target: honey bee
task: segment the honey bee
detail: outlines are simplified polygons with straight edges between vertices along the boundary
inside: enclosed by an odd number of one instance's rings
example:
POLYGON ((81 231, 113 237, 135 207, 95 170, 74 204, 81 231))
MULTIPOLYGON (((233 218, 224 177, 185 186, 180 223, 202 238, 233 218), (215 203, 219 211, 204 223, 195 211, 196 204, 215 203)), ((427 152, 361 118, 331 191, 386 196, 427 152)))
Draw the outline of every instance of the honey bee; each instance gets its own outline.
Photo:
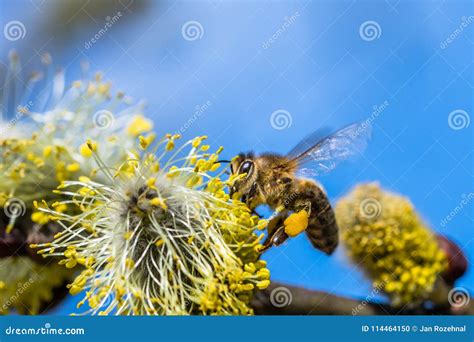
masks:
POLYGON ((338 228, 334 212, 329 200, 321 185, 312 178, 333 170, 339 162, 362 151, 366 146, 371 134, 371 127, 365 122, 350 125, 332 134, 326 135, 327 130, 318 130, 304 139, 286 155, 271 153, 256 155, 252 152, 248 153, 241 153, 230 162, 230 170, 233 175, 243 175, 237 178, 230 189, 230 195, 239 198, 255 212, 256 207, 263 204, 268 205, 274 211, 267 228, 268 235, 263 245, 261 252, 273 246, 279 246, 287 239, 305 231, 313 246, 329 255, 334 251, 338 244, 338 228))

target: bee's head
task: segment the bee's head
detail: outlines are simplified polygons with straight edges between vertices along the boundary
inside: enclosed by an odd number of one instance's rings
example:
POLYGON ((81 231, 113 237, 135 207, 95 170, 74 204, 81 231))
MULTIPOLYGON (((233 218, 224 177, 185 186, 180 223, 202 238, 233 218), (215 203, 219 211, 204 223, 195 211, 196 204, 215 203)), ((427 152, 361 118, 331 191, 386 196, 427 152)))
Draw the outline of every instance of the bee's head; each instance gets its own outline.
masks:
POLYGON ((231 170, 232 175, 238 175, 245 174, 245 176, 235 182, 230 191, 231 196, 235 193, 241 193, 244 199, 249 195, 250 191, 251 192, 257 178, 257 172, 255 162, 255 156, 251 153, 246 154, 242 153, 232 160, 230 164, 231 170))

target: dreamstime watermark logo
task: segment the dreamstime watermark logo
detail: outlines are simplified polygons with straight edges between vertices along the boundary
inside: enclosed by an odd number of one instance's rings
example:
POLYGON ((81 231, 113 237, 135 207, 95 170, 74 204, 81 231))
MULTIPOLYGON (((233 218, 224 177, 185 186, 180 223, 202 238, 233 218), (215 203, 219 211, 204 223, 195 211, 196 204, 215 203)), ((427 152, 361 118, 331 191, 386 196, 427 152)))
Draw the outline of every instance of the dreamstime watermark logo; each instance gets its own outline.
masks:
POLYGON ((461 195, 462 198, 458 205, 454 208, 451 211, 446 217, 441 220, 440 225, 440 226, 444 227, 457 215, 474 199, 474 193, 470 192, 472 193, 466 194, 461 195))
POLYGON ((94 44, 100 40, 107 32, 123 15, 119 10, 115 15, 106 17, 106 21, 105 23, 99 31, 88 41, 84 43, 84 48, 87 50, 91 48, 93 44, 94 44))
POLYGON ((85 335, 86 332, 84 328, 55 328, 48 322, 41 327, 37 328, 17 328, 10 326, 5 329, 5 334, 8 335, 85 335))
POLYGON ((10 307, 19 299, 20 295, 26 291, 28 287, 30 287, 34 282, 34 280, 31 276, 27 281, 23 283, 19 283, 17 289, 13 295, 12 295, 2 303, 2 307, 3 311, 7 311, 9 307, 10 307))
POLYGON ((286 110, 282 109, 278 109, 271 114, 270 119, 270 123, 273 128, 277 130, 283 130, 288 128, 291 127, 292 123, 292 115, 286 110))
POLYGON ((372 108, 373 109, 371 113, 371 115, 369 119, 372 119, 372 121, 380 115, 390 104, 386 99, 382 104, 378 105, 374 105, 372 108))
POLYGON ((447 48, 457 37, 461 35, 464 31, 474 20, 474 16, 471 16, 467 17, 463 16, 461 19, 461 23, 445 40, 440 43, 440 48, 443 49, 447 48))
POLYGON ((4 27, 4 36, 7 40, 12 41, 16 41, 20 39, 23 39, 26 35, 26 30, 25 26, 22 22, 17 20, 15 20, 8 22, 4 27))
POLYGON ((113 113, 107 110, 99 110, 94 114, 93 119, 94 125, 98 128, 104 130, 109 128, 113 125, 114 121, 114 117, 113 113))
POLYGON ((300 15, 298 11, 297 11, 290 16, 285 16, 284 19, 283 23, 262 45, 263 49, 268 49, 280 36, 284 34, 297 19, 300 15))
POLYGON ((193 21, 188 21, 184 23, 181 29, 182 36, 185 40, 190 41, 194 41, 202 38, 204 34, 204 29, 201 23, 197 21, 191 20, 193 21))
POLYGON ((382 104, 378 105, 374 105, 370 116, 360 124, 354 132, 352 132, 351 137, 354 139, 358 137, 360 135, 366 133, 366 131, 371 129, 372 125, 373 122, 381 115, 390 104, 386 99, 382 104))
POLYGON ((288 288, 284 287, 276 287, 276 288, 272 290, 270 296, 270 300, 271 304, 275 307, 280 308, 290 305, 292 301, 293 297, 291 292, 288 288))
MULTIPOLYGON (((7 135, 8 133, 7 131, 13 128, 21 119, 26 114, 30 111, 30 109, 33 105, 33 101, 30 100, 25 106, 18 106, 15 114, 4 126, 0 126, 0 135, 7 135)), ((0 116, 0 122, 1 120, 1 114, 0 116)))
POLYGON ((177 133, 182 134, 188 129, 212 106, 212 101, 208 100, 202 105, 196 105, 195 108, 193 115, 181 126, 177 133))
POLYGON ((364 300, 356 307, 352 309, 352 315, 357 315, 376 295, 382 291, 385 286, 385 282, 382 282, 373 288, 370 294, 366 296, 364 300))
POLYGON ((17 218, 24 215, 26 211, 26 206, 24 202, 20 199, 16 198, 9 198, 6 202, 4 206, 4 212, 7 217, 13 219, 17 218))
POLYGON ((470 123, 470 117, 468 113, 464 110, 460 109, 457 109, 449 113, 448 118, 448 124, 451 129, 456 130, 460 130, 469 127, 470 123))
POLYGON ((288 207, 291 203, 293 203, 296 198, 297 198, 299 194, 295 192, 293 192, 289 195, 284 197, 283 205, 284 207, 288 207))
POLYGON ((359 210, 360 216, 361 216, 367 219, 374 219, 380 216, 382 209, 382 207, 379 201, 373 198, 367 198, 363 200, 362 200, 359 206, 359 210))
POLYGON ((460 308, 465 306, 469 304, 470 300, 470 296, 468 291, 466 288, 462 287, 456 287, 452 289, 451 289, 448 295, 448 300, 451 306, 453 307, 460 308))
POLYGON ((382 31, 382 30, 379 24, 375 21, 369 20, 370 21, 366 21, 360 25, 359 30, 359 34, 361 38, 365 41, 372 41, 376 40, 381 37, 382 31))

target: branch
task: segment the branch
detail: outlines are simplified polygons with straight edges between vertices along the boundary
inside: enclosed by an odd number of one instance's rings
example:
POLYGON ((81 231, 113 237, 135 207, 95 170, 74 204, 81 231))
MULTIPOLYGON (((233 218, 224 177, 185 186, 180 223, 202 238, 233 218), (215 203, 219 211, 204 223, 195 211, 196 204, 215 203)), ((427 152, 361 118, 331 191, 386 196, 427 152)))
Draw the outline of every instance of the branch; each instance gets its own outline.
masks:
POLYGON ((331 294, 325 292, 310 290, 276 282, 272 282, 270 286, 266 289, 256 293, 252 302, 255 314, 260 315, 428 315, 432 314, 445 315, 464 315, 473 314, 474 310, 474 303, 469 303, 461 308, 439 307, 428 309, 423 307, 411 310, 392 308, 389 304, 380 303, 370 300, 357 300, 331 294))
POLYGON ((15 225, 11 232, 7 233, 6 229, 8 222, 8 218, 0 212, 0 258, 15 256, 22 257, 26 256, 41 264, 48 263, 42 256, 37 254, 37 250, 30 248, 30 244, 35 244, 49 242, 53 240, 53 237, 60 229, 57 224, 53 223, 43 226, 33 223, 29 218, 29 214, 16 220, 15 225))

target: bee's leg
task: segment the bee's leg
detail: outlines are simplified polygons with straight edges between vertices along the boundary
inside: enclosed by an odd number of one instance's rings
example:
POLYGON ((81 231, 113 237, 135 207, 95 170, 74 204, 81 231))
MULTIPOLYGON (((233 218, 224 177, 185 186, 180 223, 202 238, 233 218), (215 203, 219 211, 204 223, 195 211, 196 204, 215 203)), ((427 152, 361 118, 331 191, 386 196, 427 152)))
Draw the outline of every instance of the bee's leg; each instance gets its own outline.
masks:
POLYGON ((242 196, 241 201, 247 204, 247 205, 251 205, 255 196, 257 192, 258 185, 256 182, 252 184, 252 185, 248 192, 242 196))
POLYGON ((272 237, 266 239, 268 240, 262 245, 264 246, 260 249, 260 253, 261 253, 273 246, 278 246, 280 245, 287 240, 289 236, 286 234, 284 226, 280 226, 271 236, 272 237))
POLYGON ((311 203, 310 199, 305 201, 300 201, 299 205, 294 206, 295 212, 290 215, 289 216, 285 210, 284 215, 280 214, 275 219, 270 222, 268 230, 269 235, 267 237, 261 250, 261 252, 273 246, 279 246, 290 237, 293 237, 298 235, 307 229, 310 221, 311 209, 311 203))
POLYGON ((270 248, 272 246, 271 243, 266 243, 265 245, 264 243, 260 249, 258 249, 258 253, 260 253, 260 254, 264 252, 270 248))
POLYGON ((271 241, 273 236, 278 228, 282 227, 287 215, 285 214, 287 213, 281 213, 269 220, 269 223, 267 227, 267 236, 265 240, 263 245, 265 246, 269 243, 271 247, 271 241))

